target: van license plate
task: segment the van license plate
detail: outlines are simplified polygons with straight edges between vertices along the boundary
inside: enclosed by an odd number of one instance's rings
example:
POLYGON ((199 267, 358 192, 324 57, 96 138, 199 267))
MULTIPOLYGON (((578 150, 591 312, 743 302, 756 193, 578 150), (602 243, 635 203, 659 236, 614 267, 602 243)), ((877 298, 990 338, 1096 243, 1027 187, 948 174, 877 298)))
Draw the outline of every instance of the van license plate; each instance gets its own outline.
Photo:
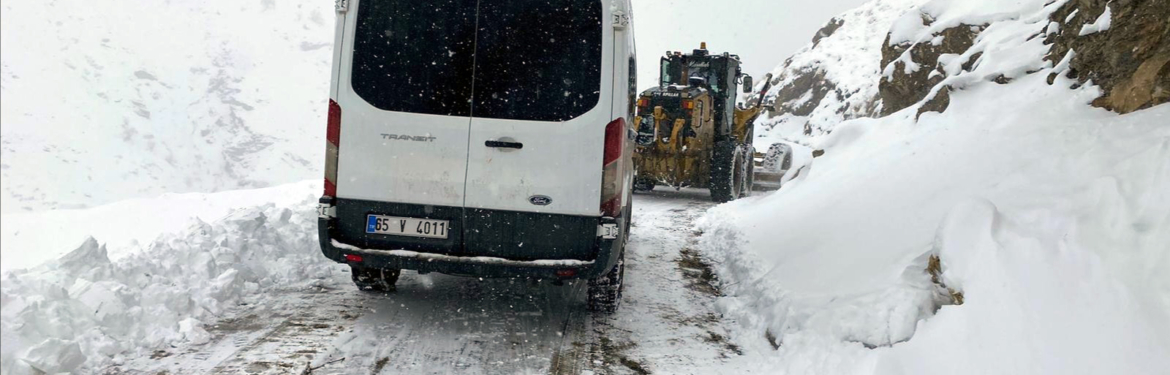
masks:
POLYGON ((417 237, 443 239, 447 239, 450 229, 449 222, 445 220, 434 220, 414 218, 385 216, 381 215, 368 215, 367 222, 366 233, 417 237))

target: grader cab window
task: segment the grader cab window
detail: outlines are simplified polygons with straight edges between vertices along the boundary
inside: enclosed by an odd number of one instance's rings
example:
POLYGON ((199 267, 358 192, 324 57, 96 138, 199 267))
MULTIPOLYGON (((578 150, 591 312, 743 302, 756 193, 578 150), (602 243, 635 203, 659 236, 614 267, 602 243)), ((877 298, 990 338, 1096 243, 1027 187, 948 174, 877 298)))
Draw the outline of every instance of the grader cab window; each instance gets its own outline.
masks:
POLYGON ((678 61, 665 57, 661 59, 660 84, 662 86, 666 86, 685 83, 685 80, 682 79, 683 70, 681 65, 678 61))

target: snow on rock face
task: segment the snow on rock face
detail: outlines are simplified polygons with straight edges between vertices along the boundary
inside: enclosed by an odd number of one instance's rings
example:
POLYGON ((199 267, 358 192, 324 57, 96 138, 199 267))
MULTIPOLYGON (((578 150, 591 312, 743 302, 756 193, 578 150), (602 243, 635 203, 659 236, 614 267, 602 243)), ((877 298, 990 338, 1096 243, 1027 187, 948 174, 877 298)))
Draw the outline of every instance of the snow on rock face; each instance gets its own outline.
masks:
POLYGON ((951 92, 982 81, 1003 83, 1040 69, 1045 66, 1043 59, 1036 57, 1047 52, 1048 47, 1041 37, 1057 31, 1049 25, 1048 16, 1068 0, 1051 1, 1025 0, 995 0, 1004 4, 987 4, 948 0, 934 0, 916 11, 905 14, 895 24, 882 48, 883 78, 878 89, 882 115, 888 115, 913 106, 919 114, 929 111, 940 112, 947 109, 951 92), (995 29, 984 35, 988 28, 995 29))
POLYGON ((881 70, 881 45, 894 20, 904 13, 922 4, 926 0, 876 0, 834 18, 815 36, 811 44, 800 50, 773 71, 773 88, 764 100, 771 105, 767 115, 756 121, 757 149, 766 149, 769 144, 780 139, 799 139, 818 136, 833 130, 837 124, 845 120, 875 115, 875 103, 876 89, 881 70))
POLYGON ((5 2, 1 13, 0 92, 3 96, 0 180, 5 213, 87 207, 132 198, 179 192, 212 192, 305 180, 319 175, 329 77, 333 20, 332 3, 319 1, 163 2, 149 5, 115 0, 69 1, 46 2, 5 2))
POLYGON ((0 367, 6 374, 51 373, 65 372, 90 373, 134 357, 149 356, 152 351, 174 343, 204 343, 211 337, 203 326, 213 323, 228 307, 262 293, 280 289, 307 287, 332 276, 338 269, 321 255, 316 236, 316 216, 312 199, 306 199, 290 209, 270 204, 236 211, 224 219, 211 223, 198 222, 185 231, 161 236, 146 250, 111 262, 104 247, 92 239, 57 260, 35 268, 4 273, 0 322, 5 332, 0 367))
POLYGON ((1048 34, 1047 41, 1053 47, 1046 59, 1069 67, 1058 72, 1077 79, 1083 83, 1091 82, 1105 91, 1103 96, 1094 101, 1093 105, 1122 113, 1126 113, 1164 103, 1170 102, 1170 21, 1165 16, 1170 13, 1170 1, 1131 1, 1079 0, 1070 2, 1052 14, 1049 20, 1056 31, 1048 34))
POLYGON ((1032 13, 1052 5, 1059 6, 1069 0, 985 0, 979 1, 957 0, 931 0, 914 12, 903 14, 889 31, 888 45, 923 42, 930 40, 944 30, 962 25, 979 25, 993 23, 1032 13))
POLYGON ((1095 33, 1107 31, 1110 27, 1111 23, 1111 10, 1107 5, 1103 12, 1093 23, 1089 24, 1083 25, 1078 34, 1078 36, 1083 36, 1095 33))
MULTIPOLYGON (((962 56, 974 43, 976 37, 982 30, 981 26, 960 25, 943 30, 929 40, 911 44, 882 45, 883 78, 879 84, 879 95, 882 106, 880 115, 888 115, 917 103, 930 93, 932 89, 948 75, 957 73, 958 69, 970 70, 973 62, 972 56, 962 56)), ((946 109, 945 94, 939 98, 938 104, 926 109, 938 112, 946 109)))

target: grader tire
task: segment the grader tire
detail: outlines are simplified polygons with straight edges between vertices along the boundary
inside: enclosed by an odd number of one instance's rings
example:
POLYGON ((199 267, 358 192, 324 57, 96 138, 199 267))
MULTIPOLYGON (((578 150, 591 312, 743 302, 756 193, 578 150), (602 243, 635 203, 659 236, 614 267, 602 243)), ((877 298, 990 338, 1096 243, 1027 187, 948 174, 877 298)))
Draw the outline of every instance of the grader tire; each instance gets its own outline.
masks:
POLYGON ((723 141, 716 144, 712 154, 710 173, 710 184, 709 188, 712 200, 718 203, 724 203, 738 198, 743 190, 744 177, 742 173, 742 156, 737 143, 733 141, 723 141))
POLYGON ((633 185, 633 190, 636 192, 647 192, 651 191, 655 188, 656 184, 653 180, 648 179, 644 178, 635 178, 633 185))
POLYGON ((748 146, 741 147, 739 168, 742 175, 742 181, 741 189, 739 193, 739 198, 744 198, 750 196, 754 188, 755 173, 754 162, 754 147, 748 146))

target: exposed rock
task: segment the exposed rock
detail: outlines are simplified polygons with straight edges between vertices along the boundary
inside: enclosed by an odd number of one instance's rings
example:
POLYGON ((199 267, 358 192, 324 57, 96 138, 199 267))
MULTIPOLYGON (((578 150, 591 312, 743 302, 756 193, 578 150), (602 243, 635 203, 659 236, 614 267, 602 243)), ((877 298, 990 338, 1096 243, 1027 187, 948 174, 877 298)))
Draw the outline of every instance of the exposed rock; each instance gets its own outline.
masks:
POLYGON ((949 98, 950 86, 944 86, 930 99, 925 102, 917 111, 916 118, 927 112, 943 112, 949 105, 949 98))
MULTIPOLYGON (((781 82, 788 81, 783 86, 775 89, 773 108, 776 112, 793 114, 799 116, 809 116, 826 96, 835 92, 836 86, 833 82, 825 80, 825 71, 810 67, 803 70, 793 80, 777 79, 781 82)), ((838 100, 844 99, 838 94, 838 100)))
POLYGON ((1071 49, 1074 53, 1065 74, 1084 83, 1090 81, 1102 89, 1105 93, 1091 104, 1121 113, 1127 113, 1170 101, 1170 0, 1072 0, 1051 15, 1050 20, 1061 25, 1059 33, 1051 34, 1047 41, 1053 44, 1047 59, 1057 65, 1071 49), (1107 6, 1110 11, 1112 21, 1108 30, 1081 35, 1082 26, 1092 24, 1105 12, 1107 6))
POLYGON ((946 302, 941 304, 956 305, 962 305, 964 302, 964 293, 960 290, 956 290, 947 286, 943 281, 942 277, 943 271, 941 260, 937 254, 933 254, 929 256, 926 271, 931 277, 931 281, 936 287, 940 295, 944 295, 946 302))
POLYGON ((843 26, 845 21, 844 19, 835 17, 828 22, 823 28, 819 30, 812 40, 813 46, 815 48, 823 38, 831 36, 838 29, 843 26))
MULTIPOLYGON (((935 35, 935 39, 911 44, 890 45, 888 36, 882 47, 882 65, 886 70, 886 77, 879 82, 879 97, 882 102, 881 116, 885 116, 911 106, 925 99, 932 89, 946 77, 939 63, 940 56, 947 54, 961 54, 971 48, 977 35, 982 31, 985 26, 960 25, 945 30, 935 35)), ((949 90, 944 88, 919 110, 919 114, 925 111, 944 111, 949 103, 949 90)), ((970 70, 971 66, 979 57, 975 56, 963 65, 964 70, 970 70)), ((931 19, 924 17, 924 23, 929 23, 931 19)))

